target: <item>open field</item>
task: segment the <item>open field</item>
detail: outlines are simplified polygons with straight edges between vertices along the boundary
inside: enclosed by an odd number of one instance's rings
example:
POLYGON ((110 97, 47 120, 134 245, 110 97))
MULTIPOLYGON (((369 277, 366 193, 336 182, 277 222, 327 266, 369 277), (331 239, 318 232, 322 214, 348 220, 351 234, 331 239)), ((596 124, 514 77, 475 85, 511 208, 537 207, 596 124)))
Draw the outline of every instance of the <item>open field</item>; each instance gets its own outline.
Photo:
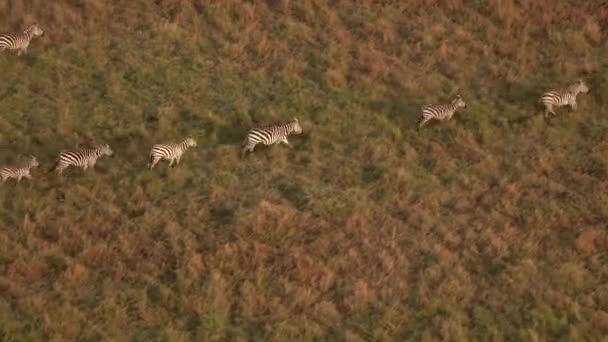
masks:
POLYGON ((34 153, 42 165, 33 171, 34 180, 0 184, 0 336, 3 341, 70 340, 198 341, 229 340, 289 341, 300 340, 365 341, 386 340, 598 340, 608 333, 608 9, 604 1, 496 0, 491 2, 454 0, 395 1, 185 0, 75 1, 15 0, 0 3, 0 28, 15 31, 36 20, 46 33, 34 39, 25 56, 0 52, 0 166, 34 153), (288 121, 298 116, 305 133, 291 137, 292 151, 284 146, 260 147, 247 158, 239 159, 239 147, 249 127, 288 121), (60 150, 103 144, 112 146, 115 157, 100 159, 94 171, 68 168, 60 178, 47 172, 60 150), (556 118, 544 119, 535 104, 544 91, 568 85, 583 77, 592 90, 578 96, 579 110, 560 109, 556 118), (169 169, 164 161, 153 171, 145 169, 151 145, 187 137, 197 138, 198 147, 186 152, 179 166, 169 169), (422 105, 449 101, 459 93, 468 105, 450 121, 430 124, 419 133, 414 129, 422 105))

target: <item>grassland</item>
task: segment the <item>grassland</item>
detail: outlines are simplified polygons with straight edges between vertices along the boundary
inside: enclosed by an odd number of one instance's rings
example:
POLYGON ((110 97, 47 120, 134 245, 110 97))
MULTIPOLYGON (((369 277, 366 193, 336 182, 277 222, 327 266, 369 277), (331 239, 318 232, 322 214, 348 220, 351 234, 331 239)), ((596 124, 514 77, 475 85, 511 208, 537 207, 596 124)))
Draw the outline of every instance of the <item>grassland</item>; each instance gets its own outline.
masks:
POLYGON ((0 165, 14 162, 21 156, 36 155, 43 166, 33 171, 34 181, 0 186, 0 335, 4 341, 65 340, 75 341, 302 340, 364 341, 377 340, 597 340, 608 334, 608 99, 608 9, 603 1, 345 1, 313 0, 223 1, 77 1, 15 0, 0 4, 0 26, 9 30, 37 21, 47 34, 33 41, 26 56, 0 53, 0 165), (258 148, 249 158, 239 159, 239 146, 249 126, 287 121, 298 116, 305 133, 290 140, 294 147, 258 148), (60 178, 46 172, 61 149, 90 146, 109 142, 116 157, 100 160, 94 171, 68 170, 60 178), (579 97, 578 112, 563 111, 546 121, 534 105, 544 90, 565 86, 579 78, 586 79, 592 91, 579 97), (150 145, 190 136, 197 138, 199 147, 186 153, 179 167, 145 170, 150 145), (430 125, 418 134, 414 128, 421 105, 447 101, 460 93, 469 107, 448 122, 430 125))

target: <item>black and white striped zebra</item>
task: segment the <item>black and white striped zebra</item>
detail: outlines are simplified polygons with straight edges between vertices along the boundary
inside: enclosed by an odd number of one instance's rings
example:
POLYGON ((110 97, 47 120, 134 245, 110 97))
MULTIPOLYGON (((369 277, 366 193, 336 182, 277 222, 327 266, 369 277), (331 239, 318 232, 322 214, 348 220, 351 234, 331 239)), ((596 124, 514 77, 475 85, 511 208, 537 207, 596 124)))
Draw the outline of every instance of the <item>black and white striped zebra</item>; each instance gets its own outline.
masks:
POLYGON ((30 169, 34 167, 38 167, 39 164, 36 157, 32 156, 29 160, 19 164, 4 167, 0 168, 0 178, 2 183, 6 182, 10 178, 16 178, 18 183, 23 178, 31 179, 30 169))
POLYGON ((436 120, 441 121, 446 120, 450 120, 456 111, 460 108, 466 108, 466 103, 462 99, 460 95, 457 95, 453 101, 449 104, 435 105, 431 105, 423 107, 422 110, 421 117, 418 124, 418 129, 422 128, 425 124, 431 120, 436 120))
POLYGON ((33 37, 42 35, 44 32, 38 25, 34 24, 27 28, 25 31, 17 33, 6 33, 0 34, 0 50, 6 50, 4 49, 14 50, 18 50, 17 54, 19 57, 22 53, 26 53, 29 45, 33 37))
POLYGON ((153 146, 150 152, 148 168, 152 169, 161 159, 170 160, 169 167, 173 167, 174 162, 178 165, 183 154, 189 147, 193 147, 197 146, 196 141, 192 138, 187 138, 181 142, 172 144, 157 144, 153 146))
POLYGON ((576 98, 579 93, 587 93, 589 89, 585 82, 581 78, 577 82, 571 85, 567 88, 562 90, 554 91, 549 91, 543 94, 540 100, 544 107, 544 114, 546 118, 550 114, 556 115, 554 107, 570 106, 571 110, 576 110, 577 108, 576 98))
POLYGON ((55 163, 51 169, 55 171, 59 176, 67 167, 72 166, 81 167, 86 171, 89 167, 93 168, 99 158, 105 155, 112 156, 113 152, 107 143, 92 149, 83 149, 75 151, 62 151, 59 155, 55 163))
POLYGON ((247 151, 252 152, 257 144, 261 143, 266 146, 278 143, 283 143, 290 148, 292 148, 288 141, 287 137, 292 133, 301 134, 302 130, 298 119, 294 118, 292 122, 282 125, 277 125, 265 127, 254 128, 249 130, 242 144, 241 156, 243 156, 247 151))

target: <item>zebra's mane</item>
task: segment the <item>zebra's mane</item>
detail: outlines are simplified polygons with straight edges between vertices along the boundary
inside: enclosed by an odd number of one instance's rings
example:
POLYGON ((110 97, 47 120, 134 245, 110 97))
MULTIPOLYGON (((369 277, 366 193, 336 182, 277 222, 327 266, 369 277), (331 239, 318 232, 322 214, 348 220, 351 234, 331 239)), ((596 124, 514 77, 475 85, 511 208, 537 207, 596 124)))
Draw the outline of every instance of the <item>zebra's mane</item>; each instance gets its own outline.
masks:
POLYGON ((457 99, 453 100, 449 103, 441 105, 443 107, 447 109, 454 110, 458 108, 457 103, 457 99))
POLYGON ((281 128, 285 128, 289 130, 293 130, 293 124, 296 122, 288 122, 290 123, 285 123, 281 124, 279 123, 271 125, 259 126, 258 125, 259 129, 268 129, 281 128))
POLYGON ((32 32, 37 25, 35 24, 31 24, 33 25, 28 26, 23 32, 31 35, 32 33, 32 32))
POLYGON ((187 138, 177 143, 173 144, 173 146, 178 147, 184 149, 184 150, 188 148, 189 146, 188 142, 189 138, 187 138))
POLYGON ((15 168, 29 168, 32 163, 32 159, 30 158, 26 158, 28 159, 22 159, 13 164, 15 168))
POLYGON ((100 153, 104 145, 98 145, 100 146, 90 147, 83 147, 72 150, 63 150, 60 152, 65 153, 75 153, 92 152, 98 154, 100 153))
POLYGON ((290 133, 294 131, 295 129, 296 122, 294 121, 287 123, 283 126, 286 127, 287 131, 288 132, 290 133))

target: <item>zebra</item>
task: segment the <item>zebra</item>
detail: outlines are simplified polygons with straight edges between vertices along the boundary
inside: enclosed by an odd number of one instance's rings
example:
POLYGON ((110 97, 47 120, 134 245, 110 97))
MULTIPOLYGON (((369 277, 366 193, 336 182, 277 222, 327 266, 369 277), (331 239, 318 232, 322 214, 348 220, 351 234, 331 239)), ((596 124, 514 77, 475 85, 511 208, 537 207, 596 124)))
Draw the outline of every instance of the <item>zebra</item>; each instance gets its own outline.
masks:
POLYGON ((149 158, 149 162, 148 166, 150 170, 162 159, 170 160, 169 167, 173 167, 174 162, 179 165, 180 159, 185 151, 190 147, 196 147, 197 145, 196 141, 192 138, 187 138, 181 142, 172 144, 157 144, 153 146, 150 152, 149 158))
POLYGON ((0 50, 6 50, 4 49, 14 50, 18 50, 17 54, 19 57, 22 53, 26 53, 31 40, 35 36, 39 36, 43 35, 44 31, 36 24, 29 27, 21 33, 6 33, 0 34, 0 50))
POLYGON ((54 170, 58 176, 69 166, 74 166, 81 167, 86 171, 90 166, 92 169, 99 158, 105 155, 112 156, 113 152, 107 143, 92 149, 83 149, 75 151, 62 151, 50 171, 54 170))
POLYGON ((30 169, 34 167, 40 166, 35 156, 31 156, 29 160, 19 164, 4 167, 0 168, 0 178, 2 183, 6 182, 10 178, 17 178, 17 182, 20 182, 23 177, 28 178, 26 179, 31 179, 30 169))
POLYGON ((576 96, 580 93, 588 93, 589 89, 585 82, 581 78, 577 82, 564 89, 556 91, 549 91, 543 94, 540 100, 544 107, 544 114, 546 118, 550 114, 556 115, 554 107, 570 106, 571 110, 577 110, 576 96))
POLYGON ((265 127, 254 128, 249 130, 242 144, 241 156, 245 155, 247 151, 252 152, 257 144, 260 143, 267 146, 279 143, 283 143, 290 148, 292 148, 287 139, 288 136, 293 133, 300 134, 303 132, 298 119, 294 117, 293 121, 283 125, 277 125, 265 127))
POLYGON ((418 123, 418 129, 420 129, 429 121, 433 119, 440 121, 446 120, 450 120, 456 111, 460 108, 466 108, 466 104, 463 100, 460 95, 457 95, 453 101, 449 104, 437 105, 431 105, 423 107, 422 110, 421 117, 418 123))

